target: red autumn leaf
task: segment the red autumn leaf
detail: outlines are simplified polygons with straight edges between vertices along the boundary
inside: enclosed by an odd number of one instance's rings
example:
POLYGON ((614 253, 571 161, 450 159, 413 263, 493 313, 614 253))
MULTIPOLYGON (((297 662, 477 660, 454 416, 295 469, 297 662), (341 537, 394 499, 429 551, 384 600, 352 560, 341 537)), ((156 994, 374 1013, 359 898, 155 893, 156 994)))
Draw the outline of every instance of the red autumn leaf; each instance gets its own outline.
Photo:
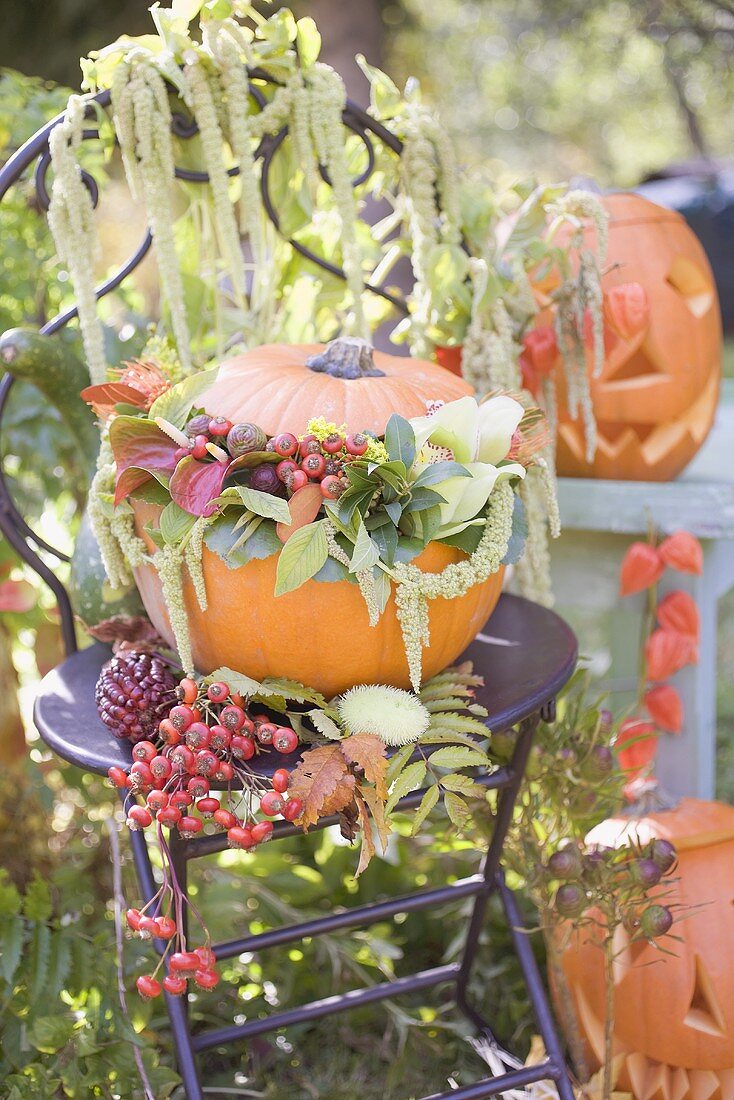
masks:
POLYGON ((349 773, 347 761, 338 743, 311 749, 304 753, 300 762, 291 773, 289 788, 289 797, 299 797, 303 803, 303 811, 297 823, 305 829, 317 822, 319 818, 330 813, 336 813, 348 806, 354 799, 355 777, 349 773))
POLYGON ((280 540, 284 543, 299 529, 311 523, 316 517, 324 501, 324 497, 318 484, 309 484, 303 486, 294 493, 289 502, 289 509, 291 516, 291 524, 276 523, 276 532, 280 540))
POLYGON ((642 719, 630 718, 622 723, 615 743, 620 767, 626 772, 636 775, 651 764, 655 757, 657 749, 658 735, 652 723, 642 719))
POLYGON ((215 502, 220 494, 231 463, 215 461, 199 461, 189 454, 179 461, 169 483, 169 489, 172 500, 188 513, 197 516, 208 516, 213 514, 217 507, 215 502))
POLYGON ((664 564, 683 572, 701 575, 703 570, 703 553, 700 541, 687 531, 678 531, 667 538, 660 544, 659 552, 664 564))
POLYGON ((0 583, 0 612, 23 613, 30 611, 36 604, 37 598, 35 589, 26 581, 18 581, 10 579, 0 583))
POLYGON ((644 703, 649 714, 657 726, 671 733, 681 733, 683 718, 683 704, 679 693, 671 684, 661 684, 649 689, 645 694, 644 703))
POLYGON ((639 283, 629 282, 612 288, 603 294, 603 315, 605 324, 618 336, 625 340, 633 339, 645 330, 649 322, 650 311, 648 298, 645 290, 639 283))
POLYGON ((648 680, 654 682, 666 680, 686 665, 697 658, 694 647, 690 639, 676 631, 659 628, 653 631, 645 645, 646 675, 648 680))
POLYGON ((625 596, 637 593, 656 583, 664 571, 664 565, 657 550, 648 543, 638 541, 630 545, 623 559, 620 572, 620 595, 625 596))
POLYGON ((340 743, 341 751, 350 764, 358 766, 363 769, 365 780, 374 785, 377 795, 384 803, 387 799, 388 794, 386 780, 386 775, 388 763, 385 744, 377 735, 365 733, 357 733, 342 739, 340 743))
POLYGON ((133 490, 157 474, 169 477, 176 467, 177 444, 150 420, 129 416, 118 416, 111 423, 109 437, 117 469, 114 504, 118 504, 133 490))
POLYGON ((669 592, 660 602, 657 608, 657 618, 659 623, 663 628, 676 631, 691 638, 696 645, 700 635, 700 615, 695 601, 690 594, 681 590, 669 592))
POLYGON ((136 388, 120 382, 110 382, 87 387, 81 391, 80 397, 92 407, 95 413, 103 419, 110 417, 115 412, 115 407, 118 403, 131 405, 141 408, 147 408, 148 402, 146 395, 136 388))

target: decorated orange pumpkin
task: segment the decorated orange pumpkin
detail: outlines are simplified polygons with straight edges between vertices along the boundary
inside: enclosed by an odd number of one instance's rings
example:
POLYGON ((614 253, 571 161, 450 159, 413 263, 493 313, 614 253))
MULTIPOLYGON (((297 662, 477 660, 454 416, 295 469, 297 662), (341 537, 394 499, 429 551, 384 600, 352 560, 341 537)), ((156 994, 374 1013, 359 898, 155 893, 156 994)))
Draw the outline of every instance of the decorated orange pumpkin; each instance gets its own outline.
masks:
MULTIPOLYGON (((410 680, 393 592, 377 625, 370 628, 366 605, 357 586, 346 581, 308 581, 295 590, 275 597, 277 553, 233 569, 204 545, 203 571, 210 604, 206 613, 200 610, 190 582, 185 583, 185 602, 195 664, 204 674, 224 665, 258 678, 275 675, 299 680, 331 696, 357 683, 382 683, 408 688, 410 680)), ((327 347, 273 345, 256 349, 223 364, 214 383, 202 399, 208 412, 236 422, 255 422, 271 436, 286 431, 304 434, 311 419, 320 415, 337 424, 382 435, 393 412, 409 417, 425 414, 427 403, 437 400, 448 402, 473 392, 469 384, 431 363, 373 353, 363 341, 340 340, 327 347)), ((502 569, 457 599, 438 598, 430 602, 431 645, 423 653, 423 678, 428 678, 453 661, 474 637, 494 609, 501 590, 502 569)), ((172 645, 173 637, 157 571, 150 565, 136 570, 136 578, 146 610, 157 629, 172 645)), ((421 569, 434 573, 465 557, 461 550, 432 541, 413 562, 421 569)), ((155 515, 154 506, 135 502, 137 532, 155 549, 143 528, 155 515)))
MULTIPOLYGON (((657 947, 643 942, 630 943, 620 928, 615 967, 615 1055, 621 1055, 622 1068, 617 1087, 631 1090, 636 1100, 730 1100, 734 1095, 734 975, 731 964, 731 946, 734 939, 734 807, 686 798, 675 809, 652 813, 645 817, 609 819, 590 832, 589 842, 617 847, 637 838, 644 844, 653 838, 669 839, 677 849, 679 866, 664 886, 665 902, 679 918, 657 947)), ((575 1001, 580 1027, 596 1066, 602 1063, 605 993, 602 953, 583 928, 574 938, 563 956, 563 966, 575 1001)))
POLYGON ((681 216, 634 194, 614 194, 602 200, 610 215, 609 248, 603 284, 608 303, 605 313, 614 308, 618 338, 608 349, 600 376, 591 380, 591 396, 598 429, 598 447, 592 463, 586 462, 583 423, 571 420, 565 402, 565 382, 560 365, 556 372, 560 400, 557 463, 559 473, 568 476, 662 481, 675 478, 698 451, 711 428, 718 397, 721 361, 721 323, 716 289, 704 250, 681 216), (635 302, 614 303, 615 288, 632 283, 640 285, 647 299, 650 320, 640 331, 628 314, 635 302))

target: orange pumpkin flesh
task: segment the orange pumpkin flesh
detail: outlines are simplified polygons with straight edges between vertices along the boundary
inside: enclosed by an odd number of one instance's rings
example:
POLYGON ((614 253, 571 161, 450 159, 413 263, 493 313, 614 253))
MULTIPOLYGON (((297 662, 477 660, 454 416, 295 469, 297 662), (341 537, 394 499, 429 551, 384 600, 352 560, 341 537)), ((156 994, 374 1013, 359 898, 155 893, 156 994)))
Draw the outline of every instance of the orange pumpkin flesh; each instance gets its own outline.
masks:
MULTIPOLYGON (((641 819, 620 818, 607 820, 591 832, 589 841, 616 847, 636 836, 644 843, 655 837, 669 839, 677 848, 679 864, 671 879, 660 884, 661 898, 681 918, 659 943, 669 954, 643 942, 630 944, 623 933, 619 935, 615 988, 615 1054, 622 1055, 622 1075, 617 1087, 632 1090, 635 1100, 706 1100, 734 1098, 734 973, 730 962, 734 930, 734 807, 685 798, 675 810, 652 813, 641 819)), ((600 1066, 603 1054, 604 990, 602 950, 590 943, 590 930, 582 929, 563 954, 563 967, 572 989, 582 1033, 590 1048, 594 1065, 600 1066)))
MULTIPOLYGON (((606 290, 633 281, 642 285, 649 301, 650 317, 646 330, 630 340, 619 339, 607 354, 600 376, 591 380, 591 394, 598 430, 598 450, 592 463, 587 463, 582 423, 572 420, 567 410, 563 370, 556 370, 559 391, 558 472, 566 476, 662 481, 676 477, 701 447, 711 427, 718 398, 721 364, 721 321, 713 276, 702 247, 681 216, 634 194, 613 194, 602 199, 610 215, 608 256, 603 284, 606 290)), ((594 230, 589 230, 589 243, 594 244, 594 230)))
POLYGON ((467 382, 448 373, 434 363, 373 352, 374 366, 384 373, 382 377, 343 378, 315 372, 306 365, 306 360, 324 350, 324 345, 293 345, 276 344, 258 347, 222 363, 216 380, 203 398, 205 411, 213 415, 222 415, 234 422, 256 423, 270 436, 286 431, 300 435, 306 432, 309 420, 321 416, 339 426, 345 423, 350 431, 368 431, 382 436, 391 415, 396 412, 407 418, 425 415, 427 404, 438 399, 449 402, 474 392, 467 382))
MULTIPOLYGON (((217 554, 204 547, 203 568, 209 600, 209 610, 201 612, 185 571, 185 599, 195 665, 204 674, 224 665, 259 679, 269 676, 291 677, 320 691, 329 698, 358 683, 382 683, 404 688, 411 686, 393 594, 377 626, 370 628, 366 606, 358 587, 348 582, 320 582, 309 580, 297 590, 274 598, 277 554, 231 570, 217 554)), ((450 664, 470 643, 492 613, 501 592, 503 569, 453 601, 440 598, 430 602, 431 645, 423 653, 424 680, 450 664)), ((135 570, 136 581, 149 617, 160 634, 173 646, 173 636, 157 572, 152 565, 135 570)), ((431 542, 414 561, 423 570, 435 572, 465 557, 458 549, 431 542)), ((138 534, 145 539, 150 550, 155 549, 142 527, 156 516, 156 506, 134 502, 138 534)))

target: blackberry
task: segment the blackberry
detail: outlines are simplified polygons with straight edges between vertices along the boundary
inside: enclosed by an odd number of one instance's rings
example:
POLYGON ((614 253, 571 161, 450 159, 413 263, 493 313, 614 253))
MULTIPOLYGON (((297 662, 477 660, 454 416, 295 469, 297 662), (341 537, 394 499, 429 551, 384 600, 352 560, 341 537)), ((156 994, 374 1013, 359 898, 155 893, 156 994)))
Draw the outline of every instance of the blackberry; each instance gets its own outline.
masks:
POLYGON ((103 666, 95 690, 95 699, 101 720, 116 737, 136 743, 145 739, 155 739, 160 720, 166 716, 177 700, 176 692, 177 680, 166 661, 157 654, 145 651, 130 650, 119 653, 103 666))

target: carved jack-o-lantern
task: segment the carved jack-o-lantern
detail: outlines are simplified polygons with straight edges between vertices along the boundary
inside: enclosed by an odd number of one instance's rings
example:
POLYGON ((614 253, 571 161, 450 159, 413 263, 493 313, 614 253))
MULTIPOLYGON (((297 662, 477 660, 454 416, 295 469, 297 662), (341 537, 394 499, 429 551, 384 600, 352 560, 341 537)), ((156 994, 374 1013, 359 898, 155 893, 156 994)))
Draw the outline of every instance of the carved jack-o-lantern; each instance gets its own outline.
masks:
POLYGON ((557 466, 561 475, 660 481, 676 477, 700 448, 711 426, 718 397, 721 355, 721 327, 719 307, 713 277, 702 247, 681 216, 634 194, 614 194, 602 200, 610 215, 608 256, 603 284, 605 291, 624 283, 640 283, 649 302, 649 324, 633 339, 618 339, 607 353, 600 377, 591 380, 592 401, 598 428, 598 445, 594 461, 587 463, 582 422, 572 421, 565 406, 563 370, 557 369, 560 404, 557 466))
MULTIPOLYGON (((673 810, 653 813, 643 818, 608 819, 590 833, 589 841, 616 847, 637 837, 644 843, 657 836, 675 844, 679 862, 675 873, 661 884, 666 905, 671 906, 677 918, 669 935, 657 942, 665 951, 643 941, 631 943, 621 929, 615 966, 615 1055, 623 1056, 618 1088, 631 1090, 636 1100, 732 1100, 734 1096, 734 970, 731 963, 734 940, 734 807, 686 798, 673 810)), ((581 1029, 596 1065, 602 1064, 605 1009, 603 953, 590 939, 591 934, 583 929, 573 939, 563 957, 563 967, 570 984, 581 1029)))

